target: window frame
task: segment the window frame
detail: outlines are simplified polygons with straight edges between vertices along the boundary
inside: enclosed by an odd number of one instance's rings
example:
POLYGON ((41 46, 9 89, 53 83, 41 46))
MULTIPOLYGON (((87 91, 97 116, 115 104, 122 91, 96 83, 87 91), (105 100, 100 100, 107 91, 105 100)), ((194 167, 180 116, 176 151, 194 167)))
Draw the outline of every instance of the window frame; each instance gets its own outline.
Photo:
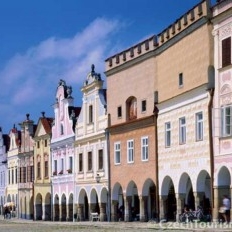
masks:
POLYGON ((180 119, 179 117, 179 143, 180 145, 185 144, 186 144, 186 119, 185 117, 181 117, 180 119), (183 121, 184 119, 184 123, 183 121))
POLYGON ((198 111, 195 115, 195 137, 196 141, 203 141, 204 132, 203 127, 204 129, 204 122, 203 113, 201 110, 199 113, 198 111), (201 115, 201 118, 198 117, 201 115))
POLYGON ((132 138, 131 140, 127 140, 127 163, 134 163, 134 141, 132 138))
POLYGON ((117 165, 121 164, 121 142, 115 142, 114 145, 114 163, 117 165), (119 160, 119 162, 116 161, 119 160))
POLYGON ((141 160, 144 161, 148 161, 149 157, 149 141, 148 136, 145 136, 141 137, 141 160), (145 140, 145 144, 144 142, 145 140))
POLYGON ((232 105, 228 105, 221 107, 221 137, 227 137, 232 136, 232 105), (224 111, 226 111, 229 110, 229 114, 226 112, 224 111))
POLYGON ((169 121, 170 122, 165 122, 165 146, 166 148, 171 147, 171 122, 169 121), (169 124, 169 128, 168 126, 169 124))

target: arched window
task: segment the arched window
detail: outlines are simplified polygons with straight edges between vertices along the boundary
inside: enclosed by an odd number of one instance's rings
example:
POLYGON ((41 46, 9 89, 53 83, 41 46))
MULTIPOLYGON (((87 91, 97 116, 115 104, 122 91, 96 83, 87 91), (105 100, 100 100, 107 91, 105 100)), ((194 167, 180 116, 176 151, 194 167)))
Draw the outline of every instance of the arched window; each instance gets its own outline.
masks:
POLYGON ((127 120, 132 120, 137 118, 137 99, 135 97, 131 97, 126 101, 127 111, 127 120))

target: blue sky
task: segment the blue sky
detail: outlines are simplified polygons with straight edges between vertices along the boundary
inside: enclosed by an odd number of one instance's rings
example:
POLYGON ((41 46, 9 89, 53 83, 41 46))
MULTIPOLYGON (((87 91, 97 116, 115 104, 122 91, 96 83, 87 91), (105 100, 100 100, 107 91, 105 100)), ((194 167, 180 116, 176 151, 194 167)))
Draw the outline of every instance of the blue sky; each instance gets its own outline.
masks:
POLYGON ((14 124, 19 128, 18 123, 26 119, 25 115, 29 113, 31 118, 36 124, 43 110, 47 116, 54 117, 52 105, 55 101, 56 88, 60 79, 66 80, 67 85, 72 86, 75 106, 81 106, 82 100, 81 86, 91 68, 91 64, 95 64, 95 71, 101 74, 106 83, 104 73, 105 59, 114 54, 125 49, 154 34, 158 34, 191 8, 201 1, 199 0, 119 0, 115 1, 107 0, 24 0, 17 1, 12 0, 1 0, 0 5, 0 122, 3 132, 7 134, 14 124))

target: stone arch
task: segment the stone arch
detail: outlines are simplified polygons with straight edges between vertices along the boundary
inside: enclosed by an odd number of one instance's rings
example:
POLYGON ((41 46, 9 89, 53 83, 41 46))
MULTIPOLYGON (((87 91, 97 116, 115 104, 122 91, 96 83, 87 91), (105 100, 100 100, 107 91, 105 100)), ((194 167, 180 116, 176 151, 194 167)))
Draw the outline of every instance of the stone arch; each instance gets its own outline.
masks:
POLYGON ((44 204, 45 204, 44 208, 45 212, 43 213, 45 213, 44 218, 44 220, 50 220, 52 219, 51 214, 51 193, 49 192, 47 193, 46 194, 44 200, 44 204))
POLYGON ((73 221, 73 193, 70 193, 68 197, 68 219, 66 220, 70 221, 73 221))
POLYGON ((57 194, 55 194, 54 199, 54 216, 53 214, 54 218, 54 221, 59 221, 60 208, 59 207, 59 195, 57 194))
POLYGON ((79 193, 78 198, 78 204, 77 208, 78 208, 77 212, 77 216, 78 220, 82 221, 85 220, 89 220, 89 201, 86 190, 83 188, 82 188, 79 193))
POLYGON ((38 193, 35 198, 35 213, 34 217, 35 215, 35 220, 42 220, 43 213, 42 204, 43 201, 42 196, 40 193, 38 193))
POLYGON ((66 201, 67 201, 65 193, 63 193, 61 197, 61 221, 66 221, 67 210, 66 207, 66 201))

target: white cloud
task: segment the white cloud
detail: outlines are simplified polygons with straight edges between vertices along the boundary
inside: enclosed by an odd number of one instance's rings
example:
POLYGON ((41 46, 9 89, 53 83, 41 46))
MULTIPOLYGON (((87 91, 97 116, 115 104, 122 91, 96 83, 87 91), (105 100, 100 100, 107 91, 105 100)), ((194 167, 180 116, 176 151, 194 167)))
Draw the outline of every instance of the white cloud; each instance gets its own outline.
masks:
MULTIPOLYGON (((0 97, 7 100, 1 102, 1 105, 6 104, 10 104, 11 108, 18 107, 18 111, 28 108, 32 110, 40 102, 43 104, 47 104, 54 101, 55 92, 59 79, 65 79, 68 85, 72 85, 75 90, 75 93, 81 94, 78 85, 81 86, 88 73, 91 69, 91 63, 95 64, 95 70, 103 75, 105 65, 104 61, 107 57, 110 51, 115 49, 114 34, 123 26, 116 20, 112 20, 110 21, 102 18, 98 18, 82 31, 77 33, 73 38, 57 38, 53 37, 41 42, 38 46, 29 48, 24 54, 16 54, 5 66, 0 72, 1 88, 0 97)), ((4 114, 0 113, 0 120, 1 122, 4 114)))

